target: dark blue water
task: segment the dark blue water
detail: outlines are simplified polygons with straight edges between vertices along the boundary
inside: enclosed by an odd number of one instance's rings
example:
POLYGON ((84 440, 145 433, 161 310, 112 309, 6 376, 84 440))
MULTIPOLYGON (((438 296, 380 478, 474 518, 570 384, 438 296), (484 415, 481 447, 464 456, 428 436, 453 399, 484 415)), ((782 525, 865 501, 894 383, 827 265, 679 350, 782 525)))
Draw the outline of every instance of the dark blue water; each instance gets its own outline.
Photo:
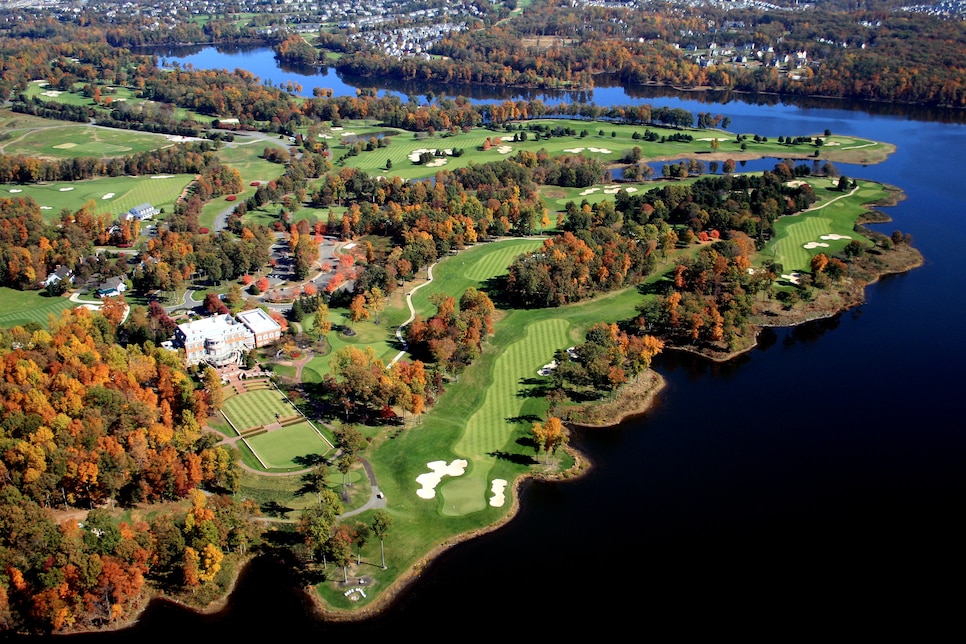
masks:
MULTIPOLYGON (((890 141, 899 147, 887 162, 866 168, 849 167, 848 174, 902 186, 908 199, 885 211, 895 220, 880 229, 908 232, 927 260, 924 267, 869 287, 865 304, 828 321, 764 333, 760 348, 723 366, 667 353, 654 366, 669 382, 651 413, 620 428, 579 432, 572 441, 595 463, 589 475, 574 483, 526 485, 522 493, 523 511, 505 528, 447 551, 384 615, 355 625, 318 621, 276 566, 266 560, 248 570, 224 614, 206 619, 162 603, 154 604, 134 630, 75 639, 126 641, 147 637, 282 636, 413 636, 461 638, 471 634, 500 638, 581 636, 592 633, 629 637, 763 636, 779 642, 801 634, 825 637, 914 632, 918 638, 953 620, 960 610, 963 567, 966 435, 958 403, 963 396, 966 236, 961 172, 966 156, 966 130, 956 113, 941 115, 946 122, 912 119, 916 112, 889 114, 791 105, 708 104, 683 96, 647 102, 730 115, 733 130, 773 136, 831 131, 890 141)), ((594 96, 599 105, 616 93, 621 104, 639 101, 609 89, 594 96)))

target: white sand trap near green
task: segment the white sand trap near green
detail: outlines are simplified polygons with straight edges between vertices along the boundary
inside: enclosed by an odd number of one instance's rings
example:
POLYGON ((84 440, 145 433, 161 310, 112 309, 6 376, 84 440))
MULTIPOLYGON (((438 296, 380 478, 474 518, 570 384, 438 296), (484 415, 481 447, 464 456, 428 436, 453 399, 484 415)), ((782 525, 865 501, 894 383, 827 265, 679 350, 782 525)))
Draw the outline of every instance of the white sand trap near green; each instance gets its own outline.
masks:
POLYGON ((609 154, 613 151, 609 150, 611 149, 603 148, 590 147, 586 149, 590 152, 606 154, 609 154))
POLYGON ((833 240, 833 241, 845 239, 851 239, 851 237, 847 235, 844 235, 832 233, 830 234, 820 236, 820 239, 825 240, 833 240))
POLYGON ((9 189, 9 193, 18 193, 22 192, 22 189, 12 188, 14 189, 9 189))
POLYGON ((806 249, 812 249, 820 247, 829 247, 829 244, 822 242, 816 242, 808 242, 802 246, 806 249))
POLYGON ((491 489, 492 496, 489 501, 490 506, 495 507, 502 507, 505 502, 505 490, 507 486, 507 480, 497 478, 492 480, 491 489))
POLYGON ((58 189, 61 192, 65 192, 74 190, 74 187, 62 187, 58 189))
POLYGON ((574 148, 565 149, 562 151, 574 154, 578 154, 584 150, 585 148, 581 147, 578 147, 574 148))
POLYGON ((498 153, 502 155, 503 154, 507 154, 511 152, 512 151, 512 147, 508 145, 502 145, 497 148, 498 153))
POLYGON ((436 488, 444 476, 458 477, 463 475, 468 464, 467 460, 461 459, 456 459, 448 464, 444 460, 430 462, 426 466, 432 471, 417 476, 416 481, 421 487, 416 493, 420 498, 427 499, 431 499, 435 497, 436 493, 436 488))
POLYGON ((579 193, 580 196, 584 196, 592 194, 597 192, 601 189, 597 187, 591 187, 593 188, 588 188, 584 190, 579 193))
POLYGON ((155 175, 151 176, 151 179, 166 179, 173 178, 173 175, 155 175))
POLYGON ((103 201, 104 200, 110 199, 114 197, 116 193, 110 192, 105 194, 101 197, 103 201))
POLYGON ((440 485, 439 490, 444 502, 441 512, 445 515, 455 516, 486 509, 490 483, 489 472, 498 460, 494 454, 504 449, 520 425, 512 420, 520 416, 524 400, 518 396, 521 379, 530 378, 556 350, 569 344, 568 331, 571 325, 565 318, 556 318, 529 324, 525 335, 509 346, 495 361, 493 367, 493 382, 487 389, 486 398, 480 408, 469 417, 463 434, 454 446, 454 453, 473 461, 473 468, 467 475, 440 485))
POLYGON ((54 208, 50 206, 40 206, 40 209, 43 210, 51 210, 54 208))
POLYGON ((66 143, 62 143, 52 146, 56 149, 70 149, 76 147, 77 144, 72 142, 64 142, 66 143))
POLYGON ((782 274, 781 278, 786 280, 794 284, 798 284, 800 282, 801 274, 796 272, 793 272, 789 274, 782 274))
POLYGON ((425 164, 425 167, 437 167, 442 166, 447 164, 447 158, 438 158, 425 164))

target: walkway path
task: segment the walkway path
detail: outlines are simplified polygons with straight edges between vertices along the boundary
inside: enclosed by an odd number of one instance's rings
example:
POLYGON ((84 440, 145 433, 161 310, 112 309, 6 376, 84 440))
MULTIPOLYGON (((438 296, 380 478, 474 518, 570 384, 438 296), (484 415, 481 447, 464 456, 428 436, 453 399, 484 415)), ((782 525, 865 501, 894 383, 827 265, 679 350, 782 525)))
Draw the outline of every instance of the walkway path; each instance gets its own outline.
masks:
POLYGON ((406 296, 406 303, 410 311, 410 315, 408 319, 397 327, 396 332, 397 338, 404 348, 386 365, 386 369, 390 368, 407 353, 408 346, 402 335, 402 330, 415 319, 416 314, 411 299, 412 294, 421 288, 431 283, 433 279, 432 274, 434 264, 427 267, 427 281, 413 288, 406 296))

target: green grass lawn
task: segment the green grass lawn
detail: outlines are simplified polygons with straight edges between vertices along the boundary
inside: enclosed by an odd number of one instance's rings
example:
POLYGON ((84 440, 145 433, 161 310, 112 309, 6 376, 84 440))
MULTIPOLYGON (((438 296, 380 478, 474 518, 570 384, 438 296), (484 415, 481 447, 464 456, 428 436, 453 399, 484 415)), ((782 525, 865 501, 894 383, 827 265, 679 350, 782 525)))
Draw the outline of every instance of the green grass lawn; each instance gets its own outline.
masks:
POLYGON ((222 410, 241 433, 248 429, 278 422, 276 415, 283 420, 298 415, 297 411, 283 398, 282 394, 274 389, 258 389, 228 397, 224 402, 222 410))
MULTIPOLYGON (((755 143, 751 132, 745 142, 738 141, 737 134, 723 130, 701 129, 682 130, 663 127, 556 119, 527 121, 526 125, 540 125, 558 126, 576 131, 577 135, 546 138, 538 138, 535 132, 527 132, 527 141, 513 142, 512 137, 518 131, 492 130, 476 128, 464 133, 417 137, 410 132, 349 122, 343 130, 327 134, 334 160, 338 161, 352 145, 345 142, 349 134, 356 138, 379 132, 396 132, 387 138, 388 146, 344 158, 344 165, 363 170, 371 175, 397 175, 405 179, 432 177, 439 168, 451 169, 496 161, 523 150, 534 152, 544 150, 551 156, 580 153, 609 164, 620 162, 635 146, 641 150, 642 159, 665 160, 684 158, 701 158, 712 153, 746 158, 751 155, 769 157, 810 156, 818 149, 821 159, 851 160, 858 155, 870 162, 883 158, 895 148, 887 144, 850 137, 823 137, 827 142, 825 146, 779 144, 776 139, 755 143), (446 156, 444 164, 439 166, 417 165, 409 156, 425 150, 463 150, 462 156, 446 156), (656 142, 633 138, 635 133, 643 135, 647 129, 664 137, 683 132, 693 136, 692 142, 656 142), (482 149, 485 139, 501 138, 501 143, 486 150, 482 149), (717 139, 717 149, 712 148, 712 139, 717 139), (386 168, 387 160, 392 162, 391 169, 386 168)), ((795 133, 814 136, 818 133, 795 133)))
POLYGON ((268 433, 263 433, 247 439, 249 445, 269 468, 287 469, 291 468, 304 469, 305 464, 297 459, 330 452, 331 447, 307 420, 293 425, 286 426, 268 433))
POLYGON ((827 179, 809 180, 820 199, 812 209, 794 216, 778 218, 775 225, 776 235, 759 254, 759 260, 772 259, 782 264, 785 271, 810 271, 811 258, 820 253, 830 256, 841 252, 852 239, 868 244, 872 242, 854 230, 855 221, 867 210, 864 204, 872 203, 886 196, 888 191, 879 183, 859 181, 859 188, 854 195, 848 196, 831 188, 831 181, 827 179))
POLYGON ((163 135, 116 129, 76 123, 69 124, 57 121, 48 121, 46 125, 41 126, 13 137, 2 146, 4 154, 48 158, 71 158, 86 157, 101 158, 122 156, 171 146, 176 144, 163 135))
POLYGON ((40 206, 43 216, 49 220, 58 216, 63 208, 73 212, 79 210, 89 201, 93 201, 96 213, 109 212, 119 216, 133 207, 145 203, 150 203, 159 209, 171 212, 177 199, 183 190, 193 179, 193 175, 181 174, 177 175, 164 175, 107 177, 73 182, 58 182, 47 184, 0 185, 0 195, 12 197, 30 197, 40 206))
POLYGON ((41 291, 20 291, 0 286, 0 328, 10 328, 36 322, 47 329, 49 321, 48 316, 56 317, 63 311, 77 306, 66 297, 48 297, 41 291))

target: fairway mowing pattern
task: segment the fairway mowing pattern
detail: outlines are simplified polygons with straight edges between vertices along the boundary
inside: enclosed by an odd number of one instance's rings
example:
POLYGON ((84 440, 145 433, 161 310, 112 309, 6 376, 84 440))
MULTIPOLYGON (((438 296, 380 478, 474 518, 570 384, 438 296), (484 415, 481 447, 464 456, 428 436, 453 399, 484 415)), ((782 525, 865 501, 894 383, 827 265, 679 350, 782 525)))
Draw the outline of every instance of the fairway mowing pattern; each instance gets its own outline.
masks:
POLYGON ((63 311, 77 306, 67 298, 51 298, 47 300, 42 300, 38 297, 39 306, 25 310, 16 311, 0 314, 0 328, 12 328, 18 326, 23 326, 31 322, 35 322, 48 329, 48 316, 52 313, 55 317, 63 311))
POLYGON ((517 395, 522 388, 521 379, 537 376, 537 370, 552 360, 553 353, 568 342, 569 322, 561 317, 538 322, 528 326, 526 335, 508 347, 494 363, 493 379, 482 406, 469 419, 464 433, 454 447, 454 452, 471 460, 471 466, 466 474, 458 478, 444 480, 437 489, 443 500, 443 514, 454 516, 485 509, 489 491, 488 474, 495 460, 491 453, 503 448, 517 427, 506 419, 518 416, 525 400, 517 395))
POLYGON ((807 217, 800 221, 786 226, 784 235, 776 241, 775 250, 776 260, 782 264, 785 271, 796 270, 811 271, 810 263, 812 256, 821 252, 829 252, 826 248, 820 247, 810 250, 803 248, 804 244, 813 241, 820 241, 820 236, 831 233, 831 220, 823 217, 807 217))
POLYGON ((542 240, 516 240, 512 242, 500 242, 496 248, 489 251, 486 255, 471 263, 463 274, 465 278, 481 282, 506 273, 509 266, 516 257, 523 253, 539 248, 543 244, 542 240))
POLYGON ((298 415, 297 411, 283 400, 281 394, 273 389, 259 389, 230 397, 224 402, 223 411, 234 425, 240 432, 249 429, 277 422, 276 412, 282 420, 298 415))

